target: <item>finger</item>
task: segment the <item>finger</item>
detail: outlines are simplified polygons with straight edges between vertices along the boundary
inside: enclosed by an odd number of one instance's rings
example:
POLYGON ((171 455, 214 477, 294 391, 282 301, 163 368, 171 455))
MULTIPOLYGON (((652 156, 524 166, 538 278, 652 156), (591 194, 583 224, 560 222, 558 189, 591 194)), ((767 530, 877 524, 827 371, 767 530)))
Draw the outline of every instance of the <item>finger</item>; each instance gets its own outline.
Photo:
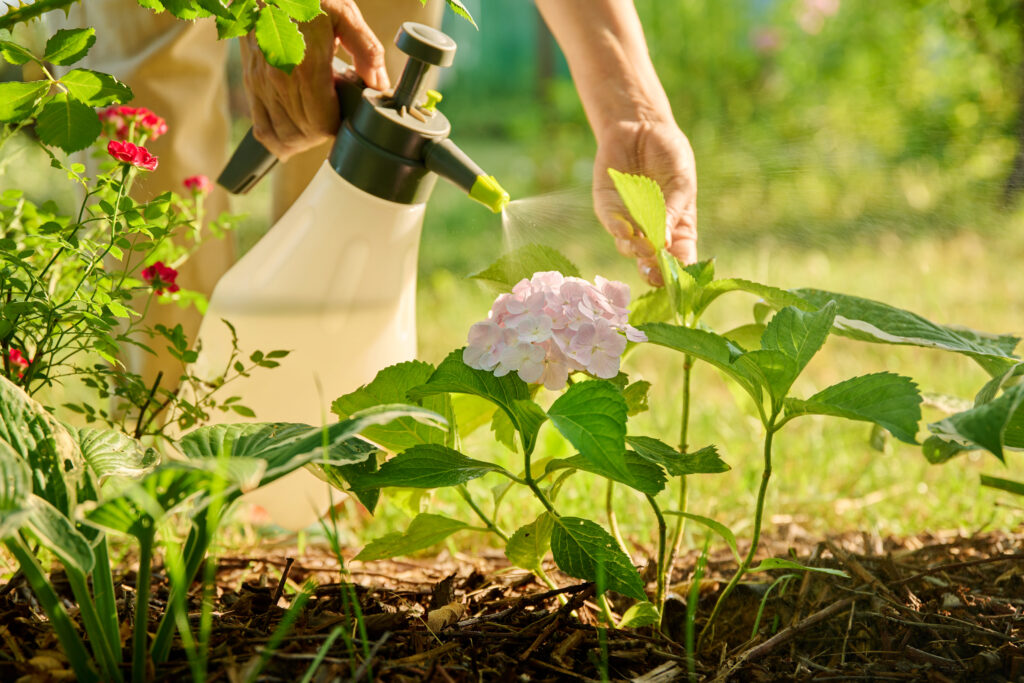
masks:
POLYGON ((632 258, 636 255, 633 250, 633 245, 631 240, 627 238, 627 239, 616 238, 614 240, 616 249, 620 254, 628 258, 632 258))
POLYGON ((369 87, 379 90, 387 90, 390 86, 385 66, 385 52, 383 46, 366 22, 358 8, 352 0, 336 0, 324 4, 324 8, 331 17, 335 34, 344 49, 351 55, 356 72, 362 77, 369 87))
POLYGON ((655 287, 659 287, 664 285, 663 277, 655 259, 651 258, 642 258, 637 260, 637 268, 642 278, 649 284, 655 287))
POLYGON ((609 223, 605 226, 607 231, 614 237, 618 239, 630 239, 635 233, 631 222, 621 214, 616 214, 610 218, 609 223))
POLYGON ((633 253, 636 257, 643 258, 650 258, 654 257, 657 251, 651 240, 642 234, 637 234, 630 240, 633 253))
POLYGON ((697 247, 696 206, 693 205, 682 212, 674 224, 670 222, 668 251, 679 260, 686 264, 696 263, 697 259, 697 247))

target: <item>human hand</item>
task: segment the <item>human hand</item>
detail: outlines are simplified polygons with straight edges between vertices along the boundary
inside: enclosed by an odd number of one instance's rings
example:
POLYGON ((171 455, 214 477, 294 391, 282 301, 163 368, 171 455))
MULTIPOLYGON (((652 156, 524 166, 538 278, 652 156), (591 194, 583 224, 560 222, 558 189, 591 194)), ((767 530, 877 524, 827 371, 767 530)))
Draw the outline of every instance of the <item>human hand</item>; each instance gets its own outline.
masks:
POLYGON ((597 132, 598 146, 594 169, 593 200, 598 218, 615 239, 616 249, 625 256, 637 259, 638 270, 647 282, 660 287, 663 283, 653 244, 638 226, 634 225, 607 172, 607 168, 646 175, 657 182, 665 195, 667 220, 666 233, 666 247, 675 257, 688 264, 697 261, 696 193, 697 181, 694 155, 689 141, 674 121, 621 121, 597 132))
POLYGON ((252 34, 241 39, 243 77, 250 106, 255 137, 280 160, 284 161, 296 154, 321 144, 335 135, 340 124, 340 112, 334 85, 333 57, 339 46, 349 53, 356 71, 369 87, 383 91, 390 86, 384 60, 384 48, 363 18, 354 0, 321 0, 321 6, 325 13, 300 26, 306 42, 307 50, 303 61, 288 74, 268 64, 260 51, 252 34))

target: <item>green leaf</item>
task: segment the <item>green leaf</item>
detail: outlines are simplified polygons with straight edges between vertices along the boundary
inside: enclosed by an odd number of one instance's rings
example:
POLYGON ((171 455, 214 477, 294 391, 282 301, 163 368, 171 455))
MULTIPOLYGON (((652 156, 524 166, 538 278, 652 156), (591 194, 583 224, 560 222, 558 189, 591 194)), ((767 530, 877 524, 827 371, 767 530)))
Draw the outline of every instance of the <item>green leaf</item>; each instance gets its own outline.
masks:
POLYGON ((655 625, 660 622, 660 615, 656 606, 650 602, 644 601, 632 605, 623 615, 618 625, 618 628, 638 628, 655 625))
POLYGON ((724 540, 734 556, 738 564, 742 564, 735 535, 728 527, 721 523, 710 518, 688 512, 674 511, 664 511, 664 515, 671 515, 683 517, 694 521, 706 527, 716 533, 724 540))
POLYGON ((631 417, 649 410, 648 395, 651 386, 650 382, 641 380, 628 385, 621 391, 627 405, 628 415, 631 417))
MULTIPOLYGON (((754 294, 772 305, 776 309, 790 306, 807 311, 814 310, 816 306, 803 299, 799 294, 791 292, 775 287, 739 278, 727 278, 711 282, 703 288, 699 302, 696 307, 697 314, 703 313, 712 302, 723 294, 736 291, 740 291, 754 294)), ((826 299, 821 305, 828 303, 826 299)))
MULTIPOLYGON (((345 418, 361 410, 384 404, 398 404, 408 402, 407 391, 428 381, 434 370, 432 365, 419 361, 409 361, 390 366, 380 370, 371 382, 335 400, 330 408, 338 417, 345 418)), ((362 435, 388 450, 397 452, 416 445, 434 443, 444 443, 445 431, 410 417, 397 419, 387 424, 370 426, 362 435)), ((450 401, 446 395, 437 395, 423 398, 419 403, 424 407, 443 415, 451 415, 450 401)))
POLYGON ((809 567, 792 560, 780 558, 767 558, 754 567, 750 568, 748 572, 759 572, 776 570, 781 569, 788 569, 819 573, 842 578, 850 578, 846 572, 839 570, 829 568, 817 567, 809 567))
POLYGON ((256 20, 256 0, 237 0, 229 7, 230 18, 218 16, 216 20, 218 39, 223 40, 247 35, 254 25, 256 20))
POLYGON ((45 548, 52 552, 67 568, 75 568, 85 575, 91 572, 95 563, 95 557, 90 543, 68 518, 52 505, 38 496, 30 496, 30 513, 26 525, 45 548))
POLYGON ((657 250, 664 249, 666 242, 667 219, 664 196, 660 187, 653 179, 640 175, 628 174, 609 168, 608 172, 619 195, 634 221, 645 233, 657 250))
POLYGON ((675 312, 667 291, 663 288, 658 288, 649 291, 632 301, 629 321, 631 325, 636 326, 653 322, 672 322, 675 318, 675 312))
POLYGON ((633 482, 632 476, 625 459, 625 443, 627 408, 626 401, 610 381, 594 380, 571 385, 549 408, 548 417, 559 432, 590 462, 603 473, 614 474, 617 481, 633 482))
POLYGON ((60 93, 51 98, 43 107, 37 121, 36 132, 44 144, 58 147, 69 153, 86 148, 99 136, 102 126, 96 113, 92 108, 65 93, 60 93))
POLYGON ((132 99, 133 93, 129 87, 108 74, 85 69, 75 69, 70 71, 61 78, 60 82, 67 87, 73 97, 93 107, 100 107, 115 103, 127 102, 132 99))
POLYGON ((980 485, 1001 490, 1020 496, 1024 496, 1024 482, 1021 482, 980 474, 980 485))
POLYGON ((470 278, 485 281, 502 291, 509 291, 521 280, 531 278, 535 272, 557 271, 566 276, 581 276, 578 268, 558 251, 548 246, 537 244, 529 244, 504 255, 485 269, 468 276, 470 278))
POLYGON ((664 288, 668 295, 671 308, 682 316, 688 316, 691 312, 700 289, 696 281, 666 249, 662 248, 657 251, 657 261, 665 282, 664 288))
POLYGON ((382 464, 378 472, 366 477, 360 477, 351 482, 354 488, 408 487, 413 488, 435 488, 458 485, 492 472, 509 473, 501 466, 470 458, 457 451, 438 444, 425 444, 412 447, 382 464))
POLYGON ((624 460, 629 473, 629 477, 623 477, 599 463, 581 455, 577 455, 567 458, 550 460, 546 467, 545 473, 568 468, 581 470, 593 473, 624 484, 649 495, 656 495, 665 488, 666 478, 664 471, 660 466, 630 451, 625 451, 624 460))
POLYGON ((775 401, 780 404, 788 393, 793 383, 812 358, 822 347, 831 330, 837 306, 830 302, 817 311, 805 312, 795 307, 784 307, 767 324, 761 340, 762 351, 756 351, 747 355, 761 368, 768 380, 775 401))
POLYGON ((414 518, 405 532, 393 532, 372 541, 364 547, 354 559, 365 562, 410 554, 435 545, 454 533, 469 527, 466 523, 435 514, 421 513, 414 518))
POLYGON ((77 436, 78 444, 85 462, 101 482, 108 477, 115 476, 139 478, 156 467, 159 462, 159 454, 152 448, 148 448, 119 430, 87 428, 78 429, 77 436))
POLYGON ((479 30, 479 28, 468 10, 460 0, 446 0, 448 7, 457 15, 468 21, 472 25, 479 30))
POLYGON ((193 21, 201 17, 205 14, 203 9, 193 0, 160 0, 161 4, 170 14, 179 19, 187 21, 193 21))
POLYGON ((508 559, 513 565, 535 572, 542 570, 542 560, 550 548, 552 531, 554 527, 554 518, 549 512, 544 512, 535 521, 520 528, 513 534, 506 545, 505 554, 508 559))
POLYGON ((665 468, 668 473, 673 476, 683 476, 692 474, 717 473, 727 472, 731 469, 719 456, 715 446, 710 445, 696 451, 684 454, 667 444, 655 438, 642 436, 626 436, 626 443, 633 448, 638 456, 665 468))
POLYGON ((23 82, 13 81, 0 83, 0 122, 14 122, 28 117, 33 111, 40 98, 48 92, 50 86, 48 81, 39 81, 23 82))
POLYGON ((223 4, 220 0, 195 0, 197 5, 210 14, 214 16, 218 19, 229 20, 233 20, 234 18, 230 9, 223 4))
POLYGON ((908 345, 945 350, 965 355, 975 360, 991 375, 997 375, 1019 362, 1012 355, 1020 339, 1011 335, 990 335, 963 328, 955 328, 936 324, 916 314, 878 302, 853 296, 812 289, 799 289, 794 292, 814 305, 822 305, 831 299, 838 303, 838 312, 835 323, 836 333, 856 340, 899 345, 908 345))
POLYGON ((573 577, 589 581, 598 581, 600 575, 603 590, 611 590, 639 600, 647 600, 643 581, 629 559, 612 536, 599 525, 589 520, 572 517, 555 518, 551 538, 551 546, 553 557, 560 570, 573 577))
POLYGON ((96 40, 95 28, 79 28, 75 29, 60 29, 46 43, 43 60, 56 65, 66 65, 74 63, 86 55, 96 40))
POLYGON ((933 435, 926 438, 922 445, 923 454, 930 464, 937 465, 945 463, 954 457, 967 451, 974 450, 974 446, 968 446, 946 440, 938 436, 933 435))
POLYGON ((300 30, 282 9, 271 6, 264 6, 259 11, 255 26, 255 36, 258 44, 269 64, 289 74, 302 61, 305 50, 305 42, 300 30))
POLYGON ((806 400, 785 399, 786 417, 808 414, 819 414, 875 423, 887 429, 897 438, 907 443, 916 444, 916 435, 921 415, 921 397, 915 383, 908 378, 888 372, 882 372, 852 378, 831 386, 806 400))
POLYGON ((32 487, 32 473, 26 461, 4 440, 0 440, 0 540, 15 536, 21 529, 30 513, 28 500, 32 487))
POLYGON ((5 40, 0 40, 0 57, 12 64, 17 65, 21 65, 26 63, 31 60, 35 60, 35 56, 26 48, 14 42, 5 40))
POLYGON ((703 288, 707 286, 714 280, 715 268, 715 261, 713 258, 684 266, 683 268, 696 282, 699 287, 703 288))
POLYGON ((1004 446, 1015 446, 1014 441, 1006 439, 1007 432, 1014 423, 1024 420, 1024 384, 1020 384, 1006 390, 997 398, 929 425, 930 430, 945 440, 951 440, 962 446, 974 446, 986 449, 1000 459, 1004 460, 1004 446))
POLYGON ((307 22, 311 20, 322 13, 320 6, 319 0, 270 0, 271 3, 282 10, 290 17, 298 22, 307 22))
POLYGON ((351 451, 357 458, 366 455, 364 460, 344 465, 334 465, 323 463, 315 463, 308 466, 319 476, 338 490, 350 490, 372 515, 380 498, 380 488, 355 488, 351 483, 378 471, 378 455, 382 453, 375 445, 361 439, 349 439, 332 447, 332 459, 337 458, 339 450, 351 451))

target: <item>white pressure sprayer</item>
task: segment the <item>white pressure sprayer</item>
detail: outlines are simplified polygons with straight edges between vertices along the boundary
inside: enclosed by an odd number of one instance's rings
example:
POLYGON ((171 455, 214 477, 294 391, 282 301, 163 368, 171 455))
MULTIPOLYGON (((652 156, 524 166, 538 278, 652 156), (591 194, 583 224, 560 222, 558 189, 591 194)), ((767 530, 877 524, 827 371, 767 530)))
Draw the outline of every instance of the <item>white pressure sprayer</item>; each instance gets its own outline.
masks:
MULTIPOLYGON (((501 211, 510 196, 449 139, 451 124, 435 107, 440 95, 420 92, 429 67, 451 65, 457 45, 449 36, 428 26, 407 21, 397 35, 396 44, 409 58, 393 95, 367 88, 351 69, 338 82, 342 121, 331 155, 290 209, 242 259, 219 280, 199 332, 201 352, 192 369, 199 378, 212 378, 223 372, 232 349, 231 332, 221 319, 233 324, 244 359, 252 349, 290 349, 279 368, 235 379, 231 391, 263 421, 323 424, 333 400, 370 381, 381 368, 416 357, 416 278, 418 247, 426 202, 439 174, 497 213, 501 211)), ((310 526, 325 512, 329 501, 328 485, 303 469, 249 495, 248 500, 265 508, 276 523, 293 531, 310 526)), ((231 192, 244 194, 278 161, 249 132, 217 181, 231 192)))

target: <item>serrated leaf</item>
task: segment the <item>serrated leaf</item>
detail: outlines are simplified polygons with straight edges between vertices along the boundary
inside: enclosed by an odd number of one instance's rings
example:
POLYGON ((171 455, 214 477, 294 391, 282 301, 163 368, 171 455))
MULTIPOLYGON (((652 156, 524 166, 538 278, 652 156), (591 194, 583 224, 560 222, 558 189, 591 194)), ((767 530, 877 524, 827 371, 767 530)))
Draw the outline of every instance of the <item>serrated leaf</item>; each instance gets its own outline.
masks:
POLYGON ((968 446, 946 440, 938 436, 933 435, 926 438, 922 445, 922 450, 923 454, 930 464, 937 465, 945 463, 954 457, 967 451, 974 450, 975 446, 968 446))
POLYGON ((466 7, 460 0, 446 0, 448 7, 457 15, 468 21, 475 28, 479 29, 476 23, 466 7))
POLYGON ((319 0, 270 0, 271 3, 282 10, 290 17, 298 22, 305 22, 310 21, 321 13, 319 0))
POLYGON ((626 436, 626 442, 636 453, 640 457, 664 467, 671 476, 684 476, 692 474, 717 473, 727 472, 732 468, 720 459, 715 446, 710 445, 693 452, 684 454, 671 446, 655 438, 642 436, 626 436))
POLYGON ((821 348, 831 331, 837 308, 835 302, 830 302, 816 311, 806 312, 791 306, 783 307, 767 324, 761 339, 762 350, 770 353, 750 354, 765 372, 777 401, 781 401, 786 395, 797 377, 821 348), (779 352, 793 363, 781 363, 769 352, 779 352), (760 362, 768 358, 776 362, 760 362))
POLYGON ((680 511, 664 511, 663 514, 683 517, 696 522, 706 527, 714 532, 724 540, 734 556, 738 564, 742 564, 735 535, 727 526, 717 521, 710 518, 692 513, 680 511))
POLYGON ((657 250, 663 249, 666 244, 667 218, 664 197, 660 186, 652 179, 645 176, 625 173, 609 168, 608 172, 619 195, 634 221, 646 234, 657 250))
POLYGON ((799 294, 771 286, 739 278, 726 278, 708 283, 702 290, 699 304, 696 307, 697 313, 702 313, 715 299, 726 293, 740 291, 754 294, 778 309, 789 306, 808 311, 814 310, 816 306, 802 298, 799 294))
POLYGON ((302 61, 306 46, 301 31, 282 9, 271 6, 264 6, 259 9, 255 27, 255 36, 258 44, 269 64, 289 74, 302 61))
POLYGON ((58 65, 66 65, 74 63, 85 56, 96 40, 95 28, 77 28, 75 29, 61 29, 48 39, 45 47, 43 61, 58 65))
POLYGON ((553 425, 583 456, 602 472, 614 474, 617 480, 631 483, 632 477, 625 458, 625 443, 627 408, 625 400, 615 387, 607 381, 593 380, 572 385, 553 402, 547 413, 553 425))
POLYGON ((35 58, 31 51, 24 47, 12 41, 2 40, 0 43, 0 57, 12 64, 17 65, 22 65, 35 58))
POLYGON ((43 107, 37 119, 36 132, 44 144, 58 147, 69 153, 86 148, 99 136, 102 126, 96 113, 92 108, 65 93, 61 93, 52 97, 43 107))
POLYGON ((631 417, 649 410, 648 395, 651 386, 650 382, 641 380, 628 385, 621 391, 626 402, 629 416, 631 417))
POLYGON ((581 455, 577 455, 567 458, 553 459, 546 466, 546 472, 569 468, 586 471, 624 484, 649 495, 656 495, 665 488, 666 477, 662 467, 630 451, 625 451, 624 460, 629 472, 628 478, 624 478, 600 464, 581 455))
POLYGON ((12 122, 20 120, 30 115, 41 97, 46 94, 49 89, 49 81, 40 81, 22 82, 15 81, 11 82, 0 83, 0 122, 12 122))
POLYGON ((703 288, 710 284, 714 279, 715 269, 715 260, 713 258, 684 266, 683 269, 693 277, 699 287, 703 288))
POLYGON ((872 422, 886 428, 897 438, 907 443, 917 444, 916 434, 921 416, 921 397, 915 383, 908 378, 888 372, 881 372, 855 377, 831 386, 806 400, 785 399, 786 417, 807 414, 829 415, 854 420, 872 422))
POLYGON ((539 572, 542 568, 542 560, 550 548, 552 531, 554 527, 554 518, 550 513, 544 512, 535 521, 520 528, 513 534, 506 545, 505 554, 509 561, 514 565, 530 571, 539 572))
POLYGON ((133 93, 129 87, 108 74, 85 69, 72 69, 59 80, 67 88, 73 97, 92 107, 100 107, 115 103, 127 102, 132 99, 133 93))
POLYGON ((557 271, 566 276, 580 277, 580 273, 577 267, 558 251, 548 246, 537 244, 530 244, 503 255, 488 267, 467 277, 485 281, 502 291, 510 291, 519 281, 531 278, 536 272, 557 271))
POLYGON ((218 19, 232 20, 234 18, 229 8, 222 4, 221 0, 195 0, 197 5, 210 14, 218 19))
POLYGON ((1024 482, 1022 482, 981 474, 980 477, 980 482, 982 486, 1002 490, 1020 496, 1024 496, 1024 482))
POLYGON ((1006 390, 997 398, 929 425, 931 431, 946 440, 952 440, 963 446, 974 446, 986 449, 998 458, 1004 460, 1004 446, 1019 447, 1014 437, 1014 432, 1010 432, 1011 439, 1007 440, 1007 433, 1016 422, 1024 421, 1024 384, 1020 384, 1006 390))
POLYGON ((159 462, 159 454, 152 448, 147 448, 137 441, 120 431, 116 430, 86 427, 78 430, 77 439, 84 460, 100 482, 111 476, 116 476, 138 478, 153 470, 159 462))
POLYGON ((350 439, 342 443, 346 449, 360 450, 366 453, 366 459, 362 461, 344 465, 317 464, 311 465, 315 474, 318 469, 320 477, 339 490, 350 490, 372 515, 380 499, 381 490, 377 488, 371 488, 365 489, 352 487, 351 482, 372 474, 379 470, 378 459, 378 454, 382 453, 375 445, 360 439, 350 439))
POLYGON ((835 569, 820 567, 809 567, 792 560, 780 558, 767 558, 756 566, 747 570, 752 573, 782 569, 790 569, 802 571, 820 573, 842 578, 850 578, 846 572, 835 569))
POLYGON ((623 615, 618 625, 618 628, 638 628, 655 625, 660 622, 660 615, 656 606, 650 602, 644 601, 632 605, 623 615))
POLYGON ((358 478, 350 483, 356 488, 404 487, 414 488, 435 488, 458 485, 492 472, 508 474, 501 466, 470 458, 455 450, 439 444, 425 444, 412 447, 383 463, 378 471, 372 475, 358 478))
POLYGON ((666 249, 662 248, 657 251, 657 259, 664 281, 664 288, 668 295, 671 308, 682 316, 686 317, 691 313, 696 300, 700 292, 700 288, 695 280, 666 249))
POLYGON ((675 320, 675 312, 668 294, 664 288, 657 288, 645 293, 633 301, 630 308, 629 323, 634 326, 655 322, 669 322, 675 320))
POLYGON ((939 349, 962 354, 972 358, 991 375, 996 376, 1020 361, 1011 355, 1020 340, 1012 335, 990 335, 967 329, 938 325, 914 313, 868 299, 813 289, 797 289, 795 293, 815 305, 822 305, 831 299, 838 303, 838 311, 835 323, 836 333, 856 340, 897 345, 907 345, 939 349))
POLYGON ((551 538, 552 555, 559 569, 571 576, 588 581, 600 581, 602 590, 611 590, 639 600, 647 600, 643 581, 629 559, 612 536, 599 525, 589 520, 572 517, 555 518, 551 538))
MULTIPOLYGON (((406 403, 410 400, 406 394, 409 390, 428 381, 434 370, 432 365, 419 361, 409 361, 387 367, 379 371, 371 382, 335 400, 331 407, 332 412, 343 419, 357 412, 377 405, 406 403)), ((364 437, 391 451, 396 452, 421 444, 444 443, 445 431, 409 417, 397 419, 390 423, 368 427, 363 433, 364 437)), ((418 403, 425 408, 447 416, 451 410, 448 396, 436 395, 422 398, 418 403)))
POLYGON ((237 0, 229 7, 230 18, 217 16, 216 21, 218 39, 223 40, 247 35, 254 25, 256 20, 256 0, 237 0))
POLYGON ((205 15, 205 11, 193 0, 160 0, 163 7, 172 15, 179 19, 187 21, 193 21, 205 15))
POLYGON ((421 513, 414 518, 405 532, 393 532, 372 541, 364 547, 354 559, 365 562, 407 555, 431 547, 456 532, 470 527, 466 523, 435 514, 421 513))

